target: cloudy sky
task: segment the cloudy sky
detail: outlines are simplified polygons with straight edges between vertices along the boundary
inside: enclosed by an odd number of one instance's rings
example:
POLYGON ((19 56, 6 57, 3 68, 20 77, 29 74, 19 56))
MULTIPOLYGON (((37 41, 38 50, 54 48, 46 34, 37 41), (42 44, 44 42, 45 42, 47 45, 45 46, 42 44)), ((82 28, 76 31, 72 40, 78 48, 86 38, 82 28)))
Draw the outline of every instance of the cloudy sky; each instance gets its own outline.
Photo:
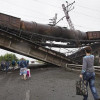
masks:
MULTIPOLYGON (((11 15, 17 17, 21 18, 23 20, 32 21, 36 21, 34 22, 45 24, 49 24, 50 20, 49 19, 53 18, 56 12, 58 15, 57 21, 58 20, 64 16, 64 13, 62 8, 62 4, 65 4, 66 6, 66 0, 4 0, 0 0, 0 12, 3 13, 11 15)), ((69 14, 74 25, 75 29, 83 31, 100 31, 100 0, 75 0, 75 2, 73 6, 74 6, 74 8, 69 14)), ((69 27, 68 26, 66 19, 64 19, 57 24, 59 26, 65 27, 69 27)), ((74 0, 67 0, 70 3, 72 3, 74 0)), ((2 50, 2 54, 4 54, 6 52, 2 50)))

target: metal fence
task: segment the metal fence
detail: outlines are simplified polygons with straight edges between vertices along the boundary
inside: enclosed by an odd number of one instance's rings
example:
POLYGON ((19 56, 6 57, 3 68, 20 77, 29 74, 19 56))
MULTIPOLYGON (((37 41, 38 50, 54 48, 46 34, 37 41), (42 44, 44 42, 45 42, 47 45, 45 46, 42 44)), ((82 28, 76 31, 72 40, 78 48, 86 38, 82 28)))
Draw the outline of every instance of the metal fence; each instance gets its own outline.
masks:
MULTIPOLYGON (((73 71, 80 71, 80 73, 82 69, 82 65, 70 64, 66 64, 66 69, 73 71)), ((96 74, 100 75, 100 66, 94 66, 96 74)))

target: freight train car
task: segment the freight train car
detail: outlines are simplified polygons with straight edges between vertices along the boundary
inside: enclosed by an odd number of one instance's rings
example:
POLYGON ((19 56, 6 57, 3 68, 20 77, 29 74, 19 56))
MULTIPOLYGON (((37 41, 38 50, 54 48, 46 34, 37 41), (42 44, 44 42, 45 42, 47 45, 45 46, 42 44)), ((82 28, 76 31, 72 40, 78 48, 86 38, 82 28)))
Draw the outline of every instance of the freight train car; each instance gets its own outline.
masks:
POLYGON ((7 27, 13 29, 20 29, 20 18, 15 17, 11 16, 1 13, 0 14, 0 26, 5 27, 7 27))
POLYGON ((51 36, 64 38, 69 39, 79 39, 77 38, 82 39, 86 39, 87 37, 86 38, 86 33, 78 30, 70 30, 70 29, 57 26, 54 26, 46 25, 34 22, 21 21, 21 29, 25 31, 29 31, 35 33, 37 33, 43 35, 51 36))
POLYGON ((91 40, 96 39, 100 39, 100 31, 88 31, 90 32, 86 32, 88 39, 90 40, 93 39, 91 40))
POLYGON ((84 32, 77 30, 70 30, 70 29, 57 26, 54 26, 41 24, 34 22, 23 21, 19 18, 11 16, 1 13, 0 14, 0 26, 5 27, 7 27, 14 30, 18 29, 16 30, 22 30, 27 32, 22 32, 22 35, 26 37, 32 38, 32 33, 38 33, 38 34, 50 36, 63 38, 68 39, 74 39, 78 40, 77 39, 81 40, 100 39, 100 33, 99 31, 91 32, 84 32))

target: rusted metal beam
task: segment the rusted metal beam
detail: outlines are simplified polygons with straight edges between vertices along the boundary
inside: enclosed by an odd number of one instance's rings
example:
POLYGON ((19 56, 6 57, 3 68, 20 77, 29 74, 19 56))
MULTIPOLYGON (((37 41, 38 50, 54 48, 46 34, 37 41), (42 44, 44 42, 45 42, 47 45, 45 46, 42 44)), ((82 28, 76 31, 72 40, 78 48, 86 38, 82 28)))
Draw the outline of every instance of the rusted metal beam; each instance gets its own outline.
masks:
POLYGON ((56 44, 52 43, 53 44, 49 43, 39 43, 40 45, 45 46, 51 47, 62 48, 79 48, 74 44, 72 45, 68 44, 64 45, 60 44, 56 44))
POLYGON ((29 57, 38 59, 43 61, 46 62, 57 65, 58 66, 60 66, 65 67, 66 63, 73 63, 73 61, 72 61, 65 56, 65 55, 55 51, 45 48, 35 44, 28 41, 12 35, 5 32, 0 31, 0 47, 7 50, 12 51, 17 53, 22 54, 29 57))

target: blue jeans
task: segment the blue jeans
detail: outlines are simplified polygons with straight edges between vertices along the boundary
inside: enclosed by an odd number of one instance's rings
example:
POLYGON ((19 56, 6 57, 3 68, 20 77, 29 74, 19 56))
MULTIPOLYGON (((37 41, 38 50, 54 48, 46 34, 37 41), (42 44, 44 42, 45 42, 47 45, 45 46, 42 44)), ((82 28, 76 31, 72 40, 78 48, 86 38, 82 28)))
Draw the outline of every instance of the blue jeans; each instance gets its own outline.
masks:
MULTIPOLYGON (((89 86, 91 90, 92 94, 94 98, 94 100, 97 100, 99 98, 96 90, 95 86, 94 82, 95 84, 95 73, 93 72, 85 72, 83 75, 83 79, 87 81, 87 84, 86 85, 87 87, 89 82, 89 86)), ((88 96, 88 94, 84 96, 83 95, 84 99, 82 100, 87 100, 88 96)))
POLYGON ((3 71, 5 67, 4 64, 1 64, 2 69, 3 71))
POLYGON ((8 72, 9 66, 6 66, 6 74, 8 72))

